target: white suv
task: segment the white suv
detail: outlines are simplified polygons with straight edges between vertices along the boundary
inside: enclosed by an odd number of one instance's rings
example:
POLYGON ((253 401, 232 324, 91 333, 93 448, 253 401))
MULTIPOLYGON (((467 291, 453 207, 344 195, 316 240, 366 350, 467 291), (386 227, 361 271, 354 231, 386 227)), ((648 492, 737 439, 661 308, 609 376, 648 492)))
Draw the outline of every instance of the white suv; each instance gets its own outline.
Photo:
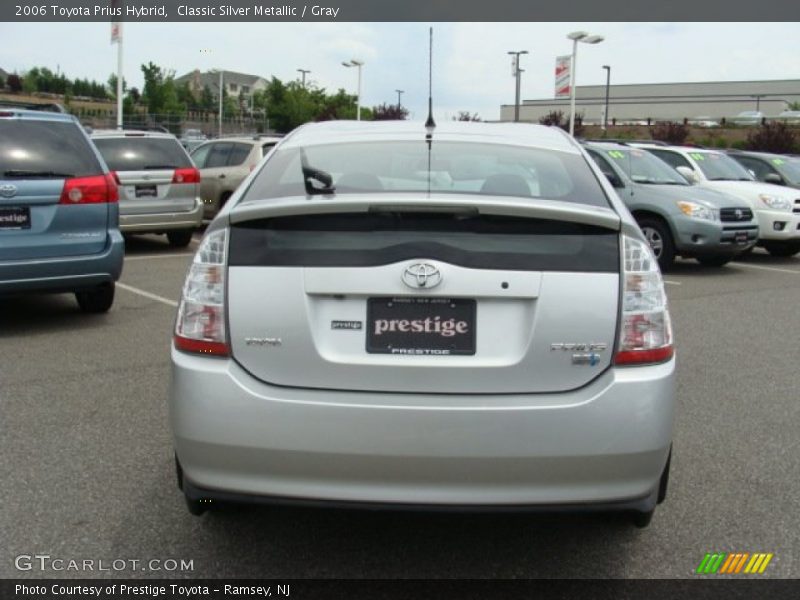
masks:
POLYGON ((731 194, 745 200, 752 208, 759 222, 759 244, 774 256, 792 256, 800 251, 800 191, 772 184, 756 181, 750 172, 729 156, 719 151, 689 147, 666 147, 653 144, 631 144, 646 149, 672 166, 689 180, 699 185, 731 194))

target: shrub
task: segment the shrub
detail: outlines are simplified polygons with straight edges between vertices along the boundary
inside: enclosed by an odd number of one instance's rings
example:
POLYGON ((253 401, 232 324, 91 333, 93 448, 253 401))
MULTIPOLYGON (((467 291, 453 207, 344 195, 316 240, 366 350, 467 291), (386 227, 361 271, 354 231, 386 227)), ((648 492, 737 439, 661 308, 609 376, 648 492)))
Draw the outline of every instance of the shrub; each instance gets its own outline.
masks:
MULTIPOLYGON (((570 118, 565 119, 563 111, 552 111, 538 120, 540 124, 548 126, 556 126, 561 128, 566 131, 569 131, 570 118)), ((575 122, 574 133, 574 137, 581 137, 584 132, 584 128, 582 124, 582 114, 577 114, 575 122)))
POLYGON ((672 122, 660 122, 651 128, 650 134, 653 140, 663 141, 673 145, 682 145, 686 140, 689 134, 689 128, 684 124, 672 122))
POLYGON ((795 132, 784 123, 780 122, 767 122, 748 134, 746 144, 746 149, 760 151, 776 153, 790 153, 795 150, 797 141, 795 132))

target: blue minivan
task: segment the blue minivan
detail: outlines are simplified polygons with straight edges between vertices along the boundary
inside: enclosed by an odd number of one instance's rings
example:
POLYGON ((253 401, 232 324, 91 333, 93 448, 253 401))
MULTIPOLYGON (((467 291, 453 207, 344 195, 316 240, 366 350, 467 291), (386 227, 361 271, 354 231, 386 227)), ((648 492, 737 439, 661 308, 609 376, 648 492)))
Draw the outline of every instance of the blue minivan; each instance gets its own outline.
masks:
POLYGON ((116 181, 77 119, 65 114, 0 106, 0 295, 35 292, 74 293, 81 309, 86 312, 105 312, 113 305, 115 282, 121 274, 124 254, 124 241, 118 229, 118 191, 116 181))

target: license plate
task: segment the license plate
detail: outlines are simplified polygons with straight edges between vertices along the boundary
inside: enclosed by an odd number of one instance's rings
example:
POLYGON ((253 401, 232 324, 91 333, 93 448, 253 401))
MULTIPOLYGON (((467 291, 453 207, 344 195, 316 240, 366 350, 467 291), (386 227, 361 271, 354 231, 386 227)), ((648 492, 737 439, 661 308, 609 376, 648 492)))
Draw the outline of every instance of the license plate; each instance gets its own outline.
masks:
POLYGON ((135 198, 146 197, 157 197, 158 194, 156 185, 136 185, 135 188, 135 198))
POLYGON ((476 335, 476 301, 471 299, 422 298, 369 298, 367 305, 367 352, 379 354, 418 355, 474 355, 476 335))
POLYGON ((743 244, 748 242, 748 236, 746 231, 742 231, 740 232, 736 232, 735 237, 735 242, 739 244, 743 244))
POLYGON ((0 229, 7 230, 29 229, 31 226, 30 215, 30 211, 29 207, 0 207, 0 229))

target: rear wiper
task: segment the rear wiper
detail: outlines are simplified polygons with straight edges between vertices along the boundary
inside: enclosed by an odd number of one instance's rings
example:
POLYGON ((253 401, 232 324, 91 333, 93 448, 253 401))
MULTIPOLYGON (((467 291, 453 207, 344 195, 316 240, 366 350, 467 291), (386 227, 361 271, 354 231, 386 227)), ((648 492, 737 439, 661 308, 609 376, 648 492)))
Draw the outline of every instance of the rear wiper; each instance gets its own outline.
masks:
POLYGON ((43 171, 25 170, 18 169, 16 170, 10 170, 4 171, 3 175, 7 177, 14 177, 59 178, 74 178, 74 174, 42 170, 43 171))
POLYGON ((142 168, 145 170, 170 169, 177 169, 178 167, 174 165, 146 165, 142 168))
POLYGON ((333 185, 333 178, 331 174, 325 171, 309 166, 305 152, 301 150, 301 162, 304 185, 308 195, 313 195, 334 194, 336 189, 333 185), (322 187, 315 186, 312 182, 318 182, 322 187))

